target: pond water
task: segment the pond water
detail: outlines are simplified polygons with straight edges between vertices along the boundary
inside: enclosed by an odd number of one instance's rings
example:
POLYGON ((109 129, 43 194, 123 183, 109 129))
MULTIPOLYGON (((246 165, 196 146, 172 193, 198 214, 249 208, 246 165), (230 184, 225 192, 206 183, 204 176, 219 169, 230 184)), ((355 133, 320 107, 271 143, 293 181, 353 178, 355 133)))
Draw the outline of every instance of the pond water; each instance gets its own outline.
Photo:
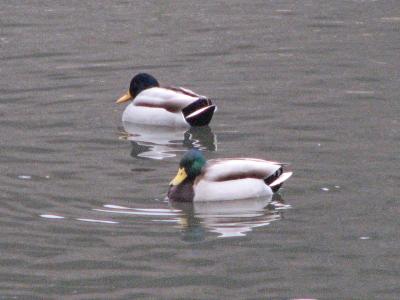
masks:
POLYGON ((400 6, 397 0, 299 1, 234 1, 117 1, 113 2, 91 1, 5 1, 0 12, 0 71, 0 216, 0 299, 397 299, 400 292, 399 190, 400 94, 400 6), (191 147, 202 149, 207 158, 246 156, 289 162, 295 174, 274 198, 214 203, 176 204, 165 201, 168 183, 175 174, 181 155, 191 147), (209 127, 186 130, 167 130, 122 124, 121 117, 124 106, 113 103, 127 89, 131 77, 138 72, 148 72, 165 84, 183 86, 210 97, 219 107, 209 127))

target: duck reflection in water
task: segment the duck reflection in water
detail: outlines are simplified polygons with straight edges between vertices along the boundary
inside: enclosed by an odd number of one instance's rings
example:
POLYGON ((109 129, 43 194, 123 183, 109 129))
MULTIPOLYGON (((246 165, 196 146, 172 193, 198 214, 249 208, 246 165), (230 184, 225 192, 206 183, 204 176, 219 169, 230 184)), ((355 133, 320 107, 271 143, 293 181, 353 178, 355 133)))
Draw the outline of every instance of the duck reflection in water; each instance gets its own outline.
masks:
POLYGON ((136 124, 125 122, 123 124, 126 133, 120 137, 130 141, 132 146, 131 155, 133 157, 137 157, 161 160, 170 157, 175 157, 179 151, 180 152, 193 148, 201 150, 213 151, 217 151, 217 138, 209 126, 185 128, 170 128, 136 124))
POLYGON ((283 210, 291 207, 285 204, 280 195, 275 194, 269 197, 239 200, 219 201, 197 202, 190 203, 186 202, 169 202, 173 209, 182 211, 182 215, 180 216, 179 223, 182 228, 182 239, 189 242, 198 242, 204 240, 206 231, 214 232, 218 234, 220 238, 235 237, 241 237, 252 231, 253 228, 267 226, 272 222, 281 219, 283 215, 283 210))

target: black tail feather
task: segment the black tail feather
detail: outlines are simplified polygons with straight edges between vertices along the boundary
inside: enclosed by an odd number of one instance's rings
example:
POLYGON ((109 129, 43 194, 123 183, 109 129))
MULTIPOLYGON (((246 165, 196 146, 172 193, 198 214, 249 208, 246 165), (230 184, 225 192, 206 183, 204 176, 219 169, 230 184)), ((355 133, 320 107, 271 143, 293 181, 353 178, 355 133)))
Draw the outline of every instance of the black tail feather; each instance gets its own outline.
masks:
POLYGON ((186 121, 192 126, 203 126, 208 125, 211 119, 216 108, 216 106, 212 104, 211 100, 204 98, 200 98, 183 109, 182 111, 186 121), (199 110, 203 110, 197 114, 195 112, 199 110))
POLYGON ((268 186, 272 183, 277 179, 279 178, 279 177, 283 172, 283 170, 281 166, 277 171, 268 177, 264 179, 264 181, 268 186))

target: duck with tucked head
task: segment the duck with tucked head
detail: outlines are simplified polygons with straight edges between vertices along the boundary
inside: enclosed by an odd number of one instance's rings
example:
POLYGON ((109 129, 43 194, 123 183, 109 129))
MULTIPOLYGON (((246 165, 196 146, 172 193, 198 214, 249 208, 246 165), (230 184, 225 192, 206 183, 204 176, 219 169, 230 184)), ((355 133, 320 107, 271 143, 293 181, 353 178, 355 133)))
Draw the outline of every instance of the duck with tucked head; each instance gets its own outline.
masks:
POLYGON ((268 196, 279 190, 282 185, 292 174, 292 172, 284 172, 283 168, 286 164, 254 158, 237 158, 215 159, 206 161, 203 155, 199 150, 191 149, 182 157, 177 175, 171 182, 167 195, 170 200, 187 202, 196 201, 205 201, 228 200, 252 198, 268 196))
POLYGON ((122 121, 125 122, 154 125, 163 126, 179 127, 200 126, 208 125, 216 109, 216 107, 211 100, 204 96, 199 95, 190 90, 181 87, 177 88, 171 87, 161 87, 158 82, 153 76, 146 73, 139 73, 132 78, 128 92, 118 99, 115 103, 122 103, 129 100, 133 100, 125 109, 122 116, 122 121))

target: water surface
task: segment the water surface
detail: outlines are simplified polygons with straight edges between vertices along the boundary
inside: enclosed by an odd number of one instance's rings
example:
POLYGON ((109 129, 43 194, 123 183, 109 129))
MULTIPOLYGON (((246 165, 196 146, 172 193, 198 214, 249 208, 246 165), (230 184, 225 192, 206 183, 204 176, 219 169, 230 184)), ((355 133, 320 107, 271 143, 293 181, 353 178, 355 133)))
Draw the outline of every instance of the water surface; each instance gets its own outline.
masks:
POLYGON ((116 2, 74 1, 4 2, 0 11, 1 80, 0 85, 0 210, 1 218, 0 299, 311 299, 397 299, 400 292, 398 183, 400 128, 399 117, 400 7, 396 0, 286 1, 258 1, 116 2), (175 174, 181 154, 190 147, 202 148, 207 158, 250 156, 290 162, 295 174, 284 187, 279 199, 253 199, 247 208, 243 203, 208 205, 172 205, 164 200, 168 183, 175 174), (149 72, 167 85, 181 85, 212 97, 219 109, 209 128, 188 131, 130 130, 121 122, 122 107, 113 103, 127 88, 132 75, 141 71, 149 72))

